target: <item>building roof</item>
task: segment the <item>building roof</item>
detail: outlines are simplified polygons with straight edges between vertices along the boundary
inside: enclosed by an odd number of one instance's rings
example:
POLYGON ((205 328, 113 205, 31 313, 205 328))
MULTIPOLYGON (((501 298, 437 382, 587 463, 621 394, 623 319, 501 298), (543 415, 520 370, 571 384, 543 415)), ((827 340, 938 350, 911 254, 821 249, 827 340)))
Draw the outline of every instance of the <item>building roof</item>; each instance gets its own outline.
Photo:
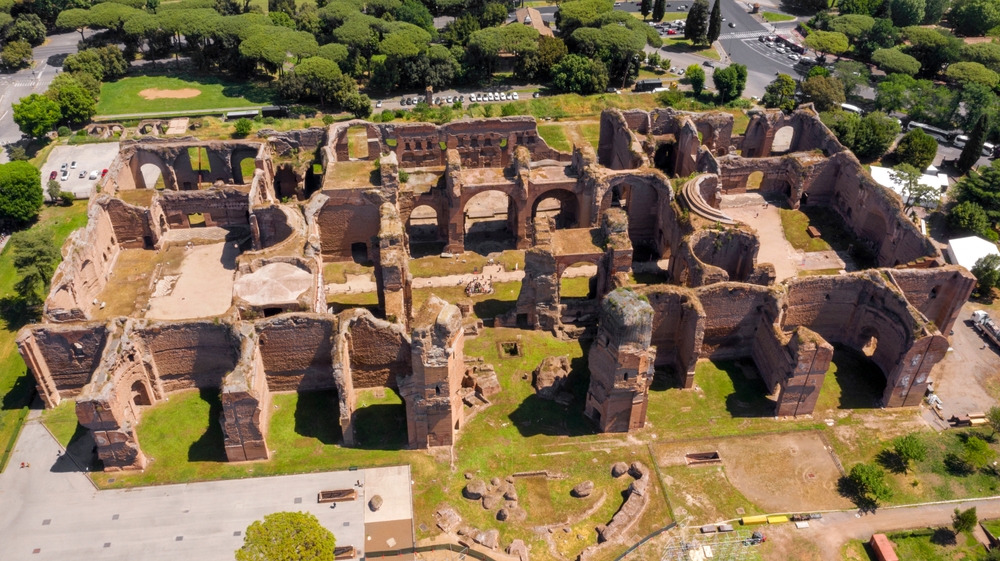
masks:
POLYGON ((541 35, 553 37, 554 35, 552 30, 543 20, 541 13, 536 8, 522 8, 515 11, 515 21, 522 24, 528 25, 536 29, 541 35))
MULTIPOLYGON (((892 169, 878 166, 871 166, 870 175, 876 182, 903 197, 902 182, 895 179, 892 169)), ((935 175, 922 174, 918 184, 937 188, 941 194, 946 190, 949 184, 947 174, 939 173, 935 175)), ((919 205, 929 208, 937 208, 939 201, 939 197, 929 201, 924 201, 919 205)))
POLYGON ((892 543, 885 534, 874 534, 869 543, 870 545, 876 552, 877 557, 882 561, 898 561, 898 557, 892 547, 892 543))
POLYGON ((969 237, 950 239, 948 243, 947 253, 951 261, 970 270, 980 258, 990 254, 1000 254, 995 244, 989 241, 976 236, 969 236, 969 237))

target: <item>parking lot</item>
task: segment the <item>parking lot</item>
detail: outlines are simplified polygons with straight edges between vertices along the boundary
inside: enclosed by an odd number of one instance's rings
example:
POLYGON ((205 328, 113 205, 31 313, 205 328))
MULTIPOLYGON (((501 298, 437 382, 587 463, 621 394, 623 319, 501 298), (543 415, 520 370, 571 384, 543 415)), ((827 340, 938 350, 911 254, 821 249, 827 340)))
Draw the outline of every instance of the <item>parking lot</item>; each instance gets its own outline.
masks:
POLYGON ((72 192, 77 199, 89 198, 94 184, 99 180, 101 172, 109 166, 118 152, 119 144, 114 142, 73 146, 58 146, 54 148, 43 165, 41 171, 43 191, 46 189, 48 181, 52 173, 56 172, 56 179, 60 184, 62 191, 72 192), (68 175, 67 180, 61 180, 62 174, 61 166, 67 163, 68 175), (97 170, 97 179, 90 179, 91 172, 97 170), (69 169, 73 162, 77 162, 76 169, 69 169), (86 171, 84 178, 79 176, 86 171))

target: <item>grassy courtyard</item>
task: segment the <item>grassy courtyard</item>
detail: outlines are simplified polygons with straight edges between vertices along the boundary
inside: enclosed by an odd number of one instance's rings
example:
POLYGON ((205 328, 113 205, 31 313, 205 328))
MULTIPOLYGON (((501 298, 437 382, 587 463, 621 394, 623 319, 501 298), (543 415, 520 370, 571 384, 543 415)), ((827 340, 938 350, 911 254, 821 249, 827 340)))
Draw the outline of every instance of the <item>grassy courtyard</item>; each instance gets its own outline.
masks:
POLYGON ((201 77, 139 76, 103 83, 97 109, 97 115, 127 115, 154 112, 168 112, 194 110, 234 108, 270 105, 273 93, 270 89, 250 83, 229 83, 214 77, 201 77))
MULTIPOLYGON (((12 247, 9 243, 0 254, 0 308, 4 309, 0 316, 0 470, 4 467, 27 412, 27 407, 34 388, 34 382, 29 375, 15 345, 16 332, 23 326, 33 320, 33 316, 20 310, 14 289, 17 274, 12 262, 12 247)), ((31 228, 43 230, 56 246, 61 246, 71 232, 86 223, 86 201, 78 201, 70 206, 46 206, 42 211, 38 220, 31 228)))
MULTIPOLYGON (((894 549, 900 561, 971 561, 979 558, 985 550, 971 533, 954 534, 950 528, 930 528, 910 531, 891 533, 886 535, 894 543, 894 549)), ((842 549, 842 558, 846 561, 867 561, 876 559, 873 550, 862 540, 851 540, 842 549)))

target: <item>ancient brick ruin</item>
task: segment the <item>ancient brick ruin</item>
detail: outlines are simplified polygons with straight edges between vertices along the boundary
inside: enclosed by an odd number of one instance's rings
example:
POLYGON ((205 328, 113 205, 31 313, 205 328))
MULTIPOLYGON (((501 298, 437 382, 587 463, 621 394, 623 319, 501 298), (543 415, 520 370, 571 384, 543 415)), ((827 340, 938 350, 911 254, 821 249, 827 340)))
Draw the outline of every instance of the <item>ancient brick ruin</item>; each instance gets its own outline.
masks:
MULTIPOLYGON (((698 359, 753 361, 768 389, 777 392, 776 416, 811 413, 837 344, 866 351, 888 381, 881 403, 890 407, 918 404, 932 368, 948 349, 947 333, 976 282, 962 267, 946 265, 937 250, 905 215, 897 197, 877 184, 808 107, 792 113, 752 112, 746 134, 735 136, 730 114, 608 110, 602 113, 599 148, 579 147, 566 154, 547 146, 529 117, 457 121, 446 125, 350 122, 291 132, 261 131, 257 139, 213 142, 145 137, 125 142, 90 204, 88 225, 69 238, 39 325, 24 327, 17 342, 47 406, 75 398, 80 422, 93 432, 106 469, 140 469, 146 464, 135 430, 143 409, 175 391, 196 388, 220 392, 226 453, 231 461, 266 460, 269 401, 272 392, 335 390, 344 445, 355 445, 356 389, 393 388, 403 397, 409 446, 453 446, 471 396, 499 390, 486 365, 468 366, 464 353, 469 307, 433 298, 414 310, 409 267, 414 216, 429 221, 431 236, 447 252, 492 246, 469 227, 470 203, 479 194, 496 193, 508 201, 501 220, 513 246, 525 250, 525 273, 517 303, 493 325, 548 331, 561 338, 593 337, 585 412, 601 431, 630 431, 644 426, 648 387, 657 368, 672 371, 685 389, 692 387, 698 359), (878 268, 839 275, 779 277, 773 264, 757 262, 762 243, 755 229, 728 216, 721 203, 728 195, 745 193, 755 172, 763 177, 753 190, 797 208, 828 207, 870 253, 878 268), (210 313, 184 306, 169 319, 157 318, 147 306, 109 317, 100 296, 132 278, 119 264, 146 260, 213 242, 233 253, 221 310, 210 313), (360 255, 374 263, 378 306, 329 312, 323 263, 360 255), (560 280, 570 266, 583 263, 598 269, 588 298, 561 298, 560 280), (668 259, 660 283, 631 287, 633 264, 668 259), (353 158, 348 136, 367 148, 367 156, 353 158)), ((169 263, 158 263, 148 275, 148 292, 166 293, 188 273, 166 273, 169 263)))

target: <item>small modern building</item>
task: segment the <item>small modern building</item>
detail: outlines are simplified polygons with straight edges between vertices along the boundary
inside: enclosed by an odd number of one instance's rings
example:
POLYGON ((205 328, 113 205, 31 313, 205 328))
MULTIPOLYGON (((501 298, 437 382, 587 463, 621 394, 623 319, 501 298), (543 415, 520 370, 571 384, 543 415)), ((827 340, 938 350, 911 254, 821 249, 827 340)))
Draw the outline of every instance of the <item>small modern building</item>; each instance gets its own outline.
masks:
POLYGON ((869 545, 879 561, 899 561, 898 557, 893 550, 892 543, 885 534, 874 534, 869 541, 869 545))
POLYGON ((1000 255, 996 245, 992 242, 976 236, 965 237, 953 239, 948 241, 947 253, 949 260, 954 264, 961 265, 970 271, 977 261, 987 255, 994 254, 1000 255))

